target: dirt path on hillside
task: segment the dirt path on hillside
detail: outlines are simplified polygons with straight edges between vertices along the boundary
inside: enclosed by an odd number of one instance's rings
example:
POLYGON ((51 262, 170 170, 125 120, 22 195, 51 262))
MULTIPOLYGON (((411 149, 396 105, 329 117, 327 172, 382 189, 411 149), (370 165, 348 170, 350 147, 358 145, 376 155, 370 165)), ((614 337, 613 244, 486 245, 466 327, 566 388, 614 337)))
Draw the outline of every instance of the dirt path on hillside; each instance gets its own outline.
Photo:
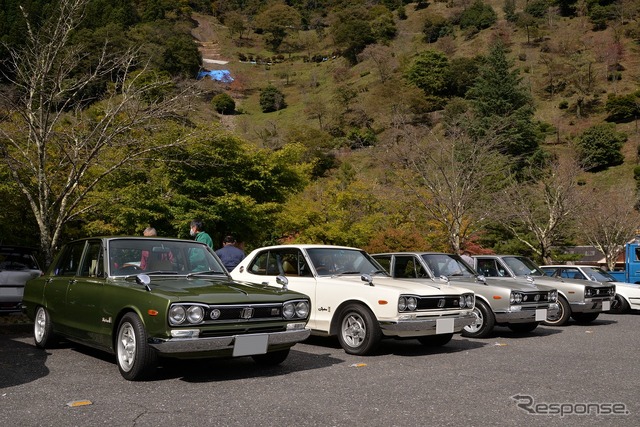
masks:
POLYGON ((228 59, 222 57, 216 35, 216 31, 227 31, 214 17, 200 14, 193 14, 192 17, 197 21, 198 25, 191 32, 196 41, 203 60, 203 67, 209 71, 212 65, 222 65, 227 63, 228 59))

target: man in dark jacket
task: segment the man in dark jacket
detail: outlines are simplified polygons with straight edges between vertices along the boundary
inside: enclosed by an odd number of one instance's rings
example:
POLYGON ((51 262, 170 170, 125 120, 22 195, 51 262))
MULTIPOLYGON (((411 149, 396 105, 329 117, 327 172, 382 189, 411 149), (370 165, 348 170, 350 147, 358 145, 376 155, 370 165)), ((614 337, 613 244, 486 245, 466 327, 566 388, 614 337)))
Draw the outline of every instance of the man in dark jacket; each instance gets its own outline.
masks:
POLYGON ((216 253, 219 257, 223 263, 226 269, 230 272, 245 258, 245 254, 240 248, 236 247, 236 241, 234 237, 229 235, 223 239, 223 247, 217 250, 216 253))

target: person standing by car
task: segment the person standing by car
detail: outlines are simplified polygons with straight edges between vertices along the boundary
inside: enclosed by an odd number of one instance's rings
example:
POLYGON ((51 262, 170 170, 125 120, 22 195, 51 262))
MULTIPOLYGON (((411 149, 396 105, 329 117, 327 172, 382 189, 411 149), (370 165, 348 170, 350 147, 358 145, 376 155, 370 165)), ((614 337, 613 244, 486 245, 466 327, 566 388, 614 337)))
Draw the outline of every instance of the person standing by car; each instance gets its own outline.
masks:
POLYGON ((197 219, 190 222, 190 236, 195 237, 195 241, 201 242, 207 244, 211 248, 213 248, 213 242, 209 234, 204 231, 204 225, 202 220, 197 219))
POLYGON ((229 272, 233 270, 245 257, 245 253, 241 249, 236 246, 236 240, 233 236, 229 235, 223 239, 223 247, 217 250, 216 253, 220 258, 225 267, 229 272))

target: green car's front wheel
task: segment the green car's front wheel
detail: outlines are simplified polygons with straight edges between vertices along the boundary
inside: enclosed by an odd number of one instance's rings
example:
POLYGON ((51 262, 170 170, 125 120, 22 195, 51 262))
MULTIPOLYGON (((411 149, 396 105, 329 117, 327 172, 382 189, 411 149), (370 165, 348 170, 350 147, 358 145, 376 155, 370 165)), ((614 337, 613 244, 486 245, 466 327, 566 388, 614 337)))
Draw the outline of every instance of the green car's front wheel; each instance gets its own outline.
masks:
POLYGON ((134 313, 127 313, 122 319, 118 327, 115 346, 116 350, 117 362, 121 375, 128 380, 138 380, 146 378, 155 370, 157 362, 157 356, 153 349, 147 344, 147 335, 142 322, 138 316, 134 313))

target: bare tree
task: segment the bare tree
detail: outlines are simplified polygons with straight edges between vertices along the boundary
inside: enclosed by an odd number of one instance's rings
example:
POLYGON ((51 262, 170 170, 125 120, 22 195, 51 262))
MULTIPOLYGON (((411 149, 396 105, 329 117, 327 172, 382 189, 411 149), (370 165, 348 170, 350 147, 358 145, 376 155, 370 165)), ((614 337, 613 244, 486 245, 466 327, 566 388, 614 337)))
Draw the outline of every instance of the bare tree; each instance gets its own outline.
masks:
POLYGON ((6 61, 9 71, 4 77, 11 84, 2 88, 0 95, 2 118, 0 122, 0 154, 3 163, 28 201, 39 229, 41 247, 48 264, 61 236, 64 225, 93 207, 87 197, 98 183, 122 166, 162 148, 182 143, 179 138, 162 142, 152 137, 171 119, 176 119, 185 108, 190 90, 175 91, 172 82, 162 80, 136 62, 135 51, 111 56, 106 45, 99 54, 92 67, 87 67, 88 51, 70 43, 71 35, 82 21, 87 0, 62 0, 56 10, 39 29, 27 26, 26 45, 20 48, 8 48, 10 55, 6 61), (99 99, 90 97, 88 88, 107 82, 106 89, 99 99))
POLYGON ((575 158, 566 156, 553 161, 548 171, 544 172, 542 176, 536 178, 532 171, 532 179, 529 183, 514 182, 498 194, 494 219, 504 225, 517 239, 535 252, 546 263, 551 263, 551 248, 568 228, 571 220, 577 209, 577 177, 581 170, 575 158))
POLYGON ((401 122, 395 121, 401 125, 396 128, 395 142, 391 146, 389 151, 391 164, 398 167, 393 169, 406 196, 407 202, 415 201, 426 213, 428 217, 441 225, 447 234, 451 250, 457 253, 473 233, 477 231, 486 218, 486 212, 492 208, 489 203, 490 197, 504 182, 504 173, 507 169, 505 157, 498 152, 498 138, 488 136, 478 139, 473 139, 459 126, 451 126, 445 136, 438 136, 431 131, 409 126, 401 122))
POLYGON ((591 245, 601 251, 604 255, 608 268, 613 270, 618 256, 624 249, 624 245, 635 236, 640 224, 640 214, 634 207, 633 201, 637 199, 634 188, 616 188, 609 191, 596 194, 591 190, 586 190, 580 194, 579 217, 580 231, 591 245))
POLYGON ((399 66, 398 60, 396 58, 392 49, 387 46, 376 44, 370 44, 358 56, 359 61, 369 60, 372 62, 379 75, 380 82, 384 83, 390 78, 399 66))

